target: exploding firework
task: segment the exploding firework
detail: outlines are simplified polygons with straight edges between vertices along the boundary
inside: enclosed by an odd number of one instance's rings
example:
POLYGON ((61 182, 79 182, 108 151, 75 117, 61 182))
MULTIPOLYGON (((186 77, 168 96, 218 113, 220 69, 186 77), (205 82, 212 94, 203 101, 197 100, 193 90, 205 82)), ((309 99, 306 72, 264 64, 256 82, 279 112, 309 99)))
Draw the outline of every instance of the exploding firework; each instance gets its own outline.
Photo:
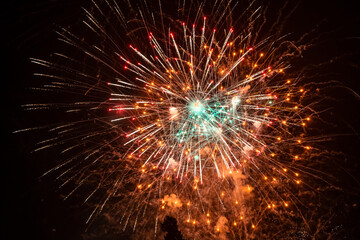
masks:
POLYGON ((299 209, 296 194, 303 184, 302 175, 307 172, 300 163, 312 152, 312 143, 306 134, 306 127, 316 113, 305 100, 307 92, 301 85, 301 74, 291 73, 290 60, 301 52, 300 42, 286 41, 280 30, 274 28, 265 35, 261 31, 266 25, 265 13, 253 3, 239 16, 233 17, 236 4, 220 1, 213 5, 191 2, 190 6, 180 0, 175 18, 163 10, 168 8, 159 3, 145 2, 134 4, 106 1, 93 4, 92 10, 85 10, 86 16, 84 23, 87 29, 82 37, 64 28, 58 31, 61 40, 67 47, 63 52, 54 54, 56 60, 48 61, 37 59, 31 61, 49 69, 48 73, 35 74, 49 80, 38 89, 63 93, 67 103, 27 104, 26 109, 56 108, 72 113, 75 119, 49 129, 50 138, 39 143, 39 150, 54 147, 61 150, 63 161, 47 173, 58 172, 63 186, 72 182, 75 186, 68 196, 78 192, 85 196, 83 201, 93 207, 88 223, 103 213, 119 224, 122 231, 130 229, 144 238, 152 228, 150 239, 161 235, 160 224, 166 216, 174 216, 184 237, 208 239, 219 238, 253 238, 266 232, 268 221, 286 218, 304 221, 299 209))

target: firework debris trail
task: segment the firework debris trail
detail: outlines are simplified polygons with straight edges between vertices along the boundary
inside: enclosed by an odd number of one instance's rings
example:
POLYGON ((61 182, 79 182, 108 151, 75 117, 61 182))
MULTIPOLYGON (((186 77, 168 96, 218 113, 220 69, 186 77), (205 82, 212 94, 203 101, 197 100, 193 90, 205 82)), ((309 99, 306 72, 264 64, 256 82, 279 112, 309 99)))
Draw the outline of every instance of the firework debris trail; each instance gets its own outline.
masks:
POLYGON ((50 70, 36 75, 47 80, 45 84, 37 89, 68 94, 79 100, 67 103, 28 104, 24 107, 29 110, 54 108, 85 117, 49 128, 49 138, 38 143, 37 151, 53 147, 60 149, 63 161, 44 175, 57 172, 62 187, 73 182, 75 186, 66 198, 85 189, 84 202, 94 207, 87 222, 96 221, 96 216, 103 214, 119 224, 122 231, 132 230, 139 236, 145 236, 152 229, 151 238, 161 236, 160 223, 168 216, 174 216, 184 237, 221 238, 254 238, 260 232, 266 232, 268 221, 282 220, 284 227, 301 220, 308 228, 297 193, 303 188, 313 189, 302 179, 316 178, 314 172, 307 169, 303 163, 312 158, 314 138, 307 136, 307 126, 318 114, 308 102, 309 90, 302 86, 302 72, 291 72, 290 59, 299 56, 306 47, 302 37, 298 42, 288 41, 281 30, 280 18, 289 14, 283 12, 271 26, 267 25, 266 10, 252 2, 235 17, 234 11, 240 9, 235 2, 216 1, 215 4, 179 1, 176 13, 172 15, 163 9, 171 9, 162 2, 145 1, 137 3, 110 1, 98 1, 89 9, 84 9, 86 31, 82 37, 66 28, 58 29, 59 41, 67 46, 63 53, 54 53, 54 60, 31 59, 35 63, 50 70), (262 34, 265 28, 270 29, 266 35, 262 34))

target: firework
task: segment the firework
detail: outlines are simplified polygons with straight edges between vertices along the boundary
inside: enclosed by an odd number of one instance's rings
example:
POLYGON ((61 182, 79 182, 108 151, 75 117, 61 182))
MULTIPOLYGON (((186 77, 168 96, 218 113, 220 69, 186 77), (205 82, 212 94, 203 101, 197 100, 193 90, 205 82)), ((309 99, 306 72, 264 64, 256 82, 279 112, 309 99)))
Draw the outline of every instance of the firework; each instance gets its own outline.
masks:
POLYGON ((61 150, 64 161, 48 172, 59 172, 64 185, 71 182, 76 185, 69 195, 87 190, 83 201, 95 207, 87 222, 104 212, 121 225, 121 230, 132 229, 138 237, 148 233, 142 229, 154 229, 151 238, 159 235, 160 224, 167 215, 176 218, 181 231, 186 237, 225 238, 232 234, 238 238, 253 238, 259 229, 265 229, 266 221, 277 216, 292 215, 297 203, 296 190, 303 185, 301 161, 313 149, 305 134, 307 125, 315 113, 311 108, 302 103, 307 90, 300 86, 301 77, 286 72, 291 71, 289 56, 294 56, 294 44, 283 40, 283 36, 273 33, 258 39, 265 20, 260 9, 251 5, 239 19, 232 19, 233 5, 221 1, 211 7, 201 3, 195 10, 180 1, 178 18, 168 17, 159 2, 155 10, 151 10, 152 2, 142 2, 138 8, 129 6, 123 7, 116 1, 94 2, 93 10, 85 10, 87 31, 84 38, 73 34, 68 28, 59 30, 60 40, 68 46, 68 50, 55 54, 57 61, 31 60, 50 69, 49 74, 36 74, 51 80, 39 89, 74 95, 76 100, 60 104, 27 104, 28 109, 52 108, 63 109, 74 114, 79 119, 51 128, 48 132, 54 136, 39 143, 38 151, 52 146, 61 150), (127 8, 131 9, 130 13, 125 12, 127 8))

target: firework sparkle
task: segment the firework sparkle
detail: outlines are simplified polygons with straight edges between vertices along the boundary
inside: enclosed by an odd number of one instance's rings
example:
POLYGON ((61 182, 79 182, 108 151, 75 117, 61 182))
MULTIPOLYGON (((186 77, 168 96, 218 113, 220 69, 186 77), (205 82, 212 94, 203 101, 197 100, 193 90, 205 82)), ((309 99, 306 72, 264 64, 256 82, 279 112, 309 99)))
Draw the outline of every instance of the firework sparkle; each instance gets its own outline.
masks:
POLYGON ((206 4, 201 3, 195 11, 190 9, 181 2, 178 18, 168 17, 162 10, 161 2, 154 10, 144 8, 153 3, 145 2, 128 15, 116 1, 94 3, 92 10, 85 10, 88 39, 81 38, 65 28, 58 30, 60 41, 78 54, 55 53, 56 61, 31 59, 35 63, 50 69, 49 73, 40 73, 36 75, 50 80, 39 90, 56 91, 76 95, 79 100, 66 103, 27 104, 25 108, 29 110, 56 108, 80 116, 85 113, 86 117, 50 128, 49 133, 52 137, 39 143, 36 151, 54 147, 60 148, 64 161, 45 174, 57 172, 62 187, 72 182, 76 185, 65 198, 92 186, 92 190, 84 194, 84 202, 92 205, 94 209, 87 220, 90 224, 99 214, 108 213, 120 222, 122 231, 130 230, 137 232, 139 228, 152 229, 155 237, 159 235, 160 224, 167 215, 177 219, 180 229, 185 236, 198 236, 226 238, 231 232, 240 237, 253 238, 262 228, 269 216, 302 218, 296 193, 306 182, 302 177, 311 175, 301 162, 314 151, 313 140, 306 135, 307 127, 318 114, 305 100, 309 90, 302 85, 301 74, 291 73, 290 61, 304 45, 287 42, 285 36, 272 33, 260 39, 258 32, 263 26, 264 19, 261 8, 250 6, 239 19, 232 19, 232 10, 235 6, 222 2, 206 10, 206 4), (189 12, 197 13, 190 17, 189 12))

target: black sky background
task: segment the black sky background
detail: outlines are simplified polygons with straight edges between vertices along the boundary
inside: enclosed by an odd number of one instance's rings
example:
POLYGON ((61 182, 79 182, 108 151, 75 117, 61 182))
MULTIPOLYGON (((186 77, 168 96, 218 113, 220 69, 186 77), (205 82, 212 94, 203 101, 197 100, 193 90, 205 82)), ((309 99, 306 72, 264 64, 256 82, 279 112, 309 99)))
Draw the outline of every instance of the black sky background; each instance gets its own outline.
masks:
MULTIPOLYGON (((71 25, 80 21, 82 14, 81 6, 89 6, 91 1, 49 0, 24 1, 7 1, 1 4, 1 86, 1 123, 3 141, 1 145, 1 213, 2 219, 0 239, 81 239, 81 235, 86 229, 85 221, 91 211, 75 199, 62 200, 62 192, 58 190, 58 185, 50 178, 39 178, 44 172, 52 167, 56 159, 51 150, 34 154, 29 153, 34 149, 34 144, 41 139, 40 133, 13 134, 13 131, 27 127, 36 126, 44 122, 56 122, 58 115, 40 114, 33 112, 25 112, 20 105, 42 99, 30 87, 37 84, 37 80, 32 75, 36 68, 29 61, 30 57, 46 59, 52 52, 57 43, 54 24, 62 26, 71 25)), ((307 57, 318 63, 334 59, 334 64, 329 64, 328 69, 331 74, 329 78, 338 80, 354 92, 344 89, 331 93, 337 100, 325 116, 336 123, 333 132, 347 134, 335 138, 329 146, 344 153, 344 159, 338 159, 347 172, 342 175, 346 195, 342 199, 344 208, 339 209, 339 221, 343 221, 343 228, 348 234, 342 235, 344 239, 360 239, 359 183, 360 179, 360 148, 359 133, 360 109, 359 98, 354 93, 360 94, 360 10, 355 1, 312 1, 302 1, 298 8, 289 20, 284 32, 304 33, 321 21, 321 30, 325 37, 317 47, 307 57)), ((281 5, 285 1, 273 1, 274 9, 281 5)))

